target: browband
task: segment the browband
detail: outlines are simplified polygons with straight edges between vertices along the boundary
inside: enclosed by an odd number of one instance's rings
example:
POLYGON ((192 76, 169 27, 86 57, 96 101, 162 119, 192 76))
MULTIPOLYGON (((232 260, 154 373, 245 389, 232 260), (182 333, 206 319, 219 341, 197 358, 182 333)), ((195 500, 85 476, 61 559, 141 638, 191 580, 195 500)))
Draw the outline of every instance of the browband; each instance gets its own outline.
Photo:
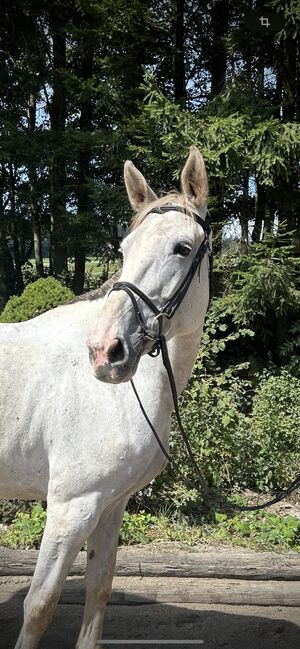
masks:
POLYGON ((187 215, 189 217, 190 213, 194 215, 197 221, 201 226, 205 232, 209 235, 211 231, 210 222, 210 218, 208 210, 207 215, 205 220, 195 211, 189 208, 187 209, 183 207, 170 204, 166 204, 156 208, 153 208, 148 214, 152 213, 156 213, 161 214, 171 211, 176 211, 187 215))

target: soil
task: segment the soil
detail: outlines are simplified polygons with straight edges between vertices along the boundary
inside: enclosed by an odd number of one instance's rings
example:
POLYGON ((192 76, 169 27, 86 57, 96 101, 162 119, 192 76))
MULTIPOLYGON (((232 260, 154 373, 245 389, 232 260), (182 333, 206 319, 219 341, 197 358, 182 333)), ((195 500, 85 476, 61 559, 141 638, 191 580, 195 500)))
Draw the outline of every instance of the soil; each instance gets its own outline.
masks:
MULTIPOLYGON (((138 604, 126 605, 114 604, 107 606, 104 634, 105 639, 121 640, 115 645, 104 643, 103 648, 108 649, 113 646, 123 649, 132 646, 143 648, 159 649, 163 646, 167 649, 194 647, 208 649, 300 649, 300 607, 289 606, 268 606, 185 603, 149 603, 146 598, 138 604), (176 644, 156 642, 156 640, 177 640, 176 644), (184 640, 198 640, 197 644, 184 643, 184 640), (135 640, 135 645, 124 642, 125 640, 135 640), (146 645, 144 640, 152 640, 151 644, 146 645)), ((30 583, 30 577, 3 577, 0 584, 0 649, 13 649, 20 629, 23 613, 23 602, 30 583)), ((40 644, 39 649, 74 649, 79 632, 83 613, 83 605, 76 603, 59 603, 52 623, 40 644)), ((180 552, 182 545, 171 542, 147 546, 148 553, 180 552)), ((249 554, 250 550, 230 547, 226 548, 222 545, 219 550, 241 558, 244 552, 249 554)), ((202 544, 195 548, 185 548, 185 551, 200 551, 204 553, 217 550, 217 545, 202 544)), ((122 552, 125 556, 127 551, 132 554, 133 548, 123 548, 122 552)), ((67 580, 78 580, 78 577, 72 577, 67 580)), ((139 556, 139 548, 135 553, 139 556)), ((189 578, 184 578, 186 584, 189 578)))
MULTIPOLYGON (((168 603, 152 604, 146 602, 135 605, 111 605, 107 606, 104 634, 105 639, 121 640, 118 644, 104 644, 105 649, 113 646, 124 649, 131 646, 158 649, 162 647, 185 649, 189 647, 208 649, 300 649, 300 607, 274 606, 260 606, 213 604, 172 604, 168 603), (177 640, 176 644, 155 642, 155 640, 177 640), (184 643, 184 640, 198 640, 197 644, 184 643), (125 640, 135 640, 135 645, 126 643, 125 640), (152 640, 151 644, 146 645, 144 640, 152 640)), ((20 629, 23 612, 23 602, 30 583, 30 578, 26 577, 3 578, 0 587, 0 649, 13 649, 20 629), (9 582, 9 592, 5 586, 5 581, 9 582)), ((53 621, 41 642, 39 649, 74 649, 80 629, 84 605, 60 603, 57 608, 53 621)), ((216 543, 202 543, 193 547, 173 542, 153 543, 147 546, 148 553, 178 552, 182 551, 206 553, 220 549, 223 553, 243 555, 244 549, 216 543)), ((300 519, 300 496, 295 494, 286 501, 274 505, 268 510, 281 516, 292 515, 300 519)), ((267 499, 251 492, 243 493, 249 503, 260 502, 267 499)), ((256 550, 246 549, 247 554, 256 550)), ((133 548, 129 547, 128 552, 132 553, 133 548)), ((127 552, 123 545, 122 552, 127 552)))
MULTIPOLYGON (((147 646, 153 649, 159 649, 163 646, 168 649, 194 647, 206 649, 300 649, 300 608, 292 607, 278 607, 188 604, 149 604, 145 603, 137 606, 126 606, 112 605, 107 607, 104 635, 104 639, 116 639, 121 641, 118 645, 104 644, 105 649, 115 645, 121 649, 126 649, 131 646, 121 640, 136 640, 135 646, 140 647, 147 646), (155 643, 156 639, 183 641, 175 644, 155 643), (193 645, 184 643, 186 639, 204 641, 193 645), (143 645, 139 641, 148 639, 155 642, 150 645, 143 645)), ((74 649, 79 632, 83 611, 83 605, 59 604, 49 629, 40 644, 40 649, 74 649)), ((9 599, 2 603, 0 590, 0 649, 13 649, 21 623, 23 599, 27 589, 25 582, 19 581, 9 599)))

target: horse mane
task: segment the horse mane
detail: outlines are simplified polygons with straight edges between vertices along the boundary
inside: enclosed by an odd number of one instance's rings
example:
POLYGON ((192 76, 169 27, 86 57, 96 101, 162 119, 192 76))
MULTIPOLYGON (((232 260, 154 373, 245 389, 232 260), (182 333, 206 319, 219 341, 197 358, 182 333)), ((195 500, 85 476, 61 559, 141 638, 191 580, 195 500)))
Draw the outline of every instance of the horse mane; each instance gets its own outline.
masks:
POLYGON ((104 297, 109 291, 113 287, 114 282, 118 280, 121 274, 121 269, 119 269, 98 288, 84 293, 75 297, 66 304, 72 304, 83 301, 90 301, 97 300, 104 297))
MULTIPOLYGON (((193 214, 187 197, 174 189, 161 197, 156 199, 148 204, 134 215, 128 230, 131 231, 137 229, 151 211, 155 211, 155 208, 168 204, 174 204, 182 206, 189 213, 192 218, 195 218, 193 214)), ((121 268, 116 272, 98 288, 87 292, 72 299, 68 304, 72 304, 83 301, 90 301, 97 300, 104 297, 109 291, 113 285, 119 278, 121 274, 121 268)))

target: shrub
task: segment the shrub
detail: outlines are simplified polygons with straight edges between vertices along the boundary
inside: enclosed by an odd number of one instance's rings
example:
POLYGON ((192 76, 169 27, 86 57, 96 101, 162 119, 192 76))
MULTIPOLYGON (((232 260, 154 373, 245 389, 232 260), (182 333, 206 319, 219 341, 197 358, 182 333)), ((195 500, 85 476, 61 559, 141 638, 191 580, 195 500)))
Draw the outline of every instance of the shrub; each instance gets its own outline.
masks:
MULTIPOLYGON (((209 542, 211 540, 267 550, 272 550, 276 548, 282 551, 291 549, 300 552, 300 521, 292 515, 282 518, 272 513, 264 511, 242 512, 230 518, 224 513, 215 512, 214 520, 207 522, 201 519, 201 526, 189 523, 188 519, 184 517, 161 515, 156 517, 142 510, 137 514, 132 514, 125 512, 120 534, 120 542, 127 545, 139 543, 148 543, 154 540, 159 541, 175 541, 193 546, 202 541, 209 542)), ((46 521, 46 513, 40 504, 34 504, 30 513, 18 512, 9 530, 0 534, 0 544, 12 548, 39 548, 46 521)))
POLYGON ((247 420, 242 411, 244 391, 242 383, 237 377, 228 379, 224 375, 214 378, 210 377, 206 379, 195 380, 183 398, 183 418, 204 471, 210 483, 217 487, 226 485, 233 488, 240 472, 240 467, 246 463, 248 444, 248 434, 244 435, 247 428, 247 420))
POLYGON ((230 315, 234 328, 245 327, 251 327, 255 334, 253 341, 253 351, 266 363, 269 353, 273 362, 281 364, 282 346, 293 341, 294 337, 290 326, 299 320, 300 300, 300 274, 299 269, 300 259, 294 256, 295 252, 290 243, 290 235, 282 226, 277 235, 270 234, 261 242, 253 245, 247 252, 238 247, 234 247, 224 252, 217 261, 217 269, 222 275, 224 292, 219 301, 230 315))
POLYGON ((229 518, 224 514, 216 513, 215 517, 217 525, 212 531, 212 535, 214 539, 228 541, 242 545, 255 545, 264 549, 273 550, 274 546, 284 550, 292 549, 299 552, 300 550, 300 522, 296 517, 288 516, 283 518, 267 511, 254 511, 252 512, 241 513, 229 518))
POLYGON ((252 414, 250 422, 250 433, 253 459, 252 464, 252 472, 254 484, 260 489, 274 489, 283 488, 295 477, 295 473, 299 472, 300 460, 300 379, 293 376, 284 369, 279 376, 264 374, 254 396, 252 414))
POLYGON ((1 535, 1 544, 11 548, 21 548, 25 549, 34 548, 39 548, 46 522, 46 512, 40 504, 36 504, 32 506, 30 513, 18 512, 15 517, 9 530, 1 535))
POLYGON ((18 322, 27 320, 61 304, 65 303, 73 297, 73 293, 67 288, 61 285, 60 282, 51 277, 41 278, 34 282, 27 285, 21 296, 14 296, 9 299, 0 317, 0 322, 18 322))
POLYGON ((149 533, 150 530, 157 521, 157 517, 145 512, 142 509, 138 514, 132 514, 126 511, 124 514, 122 526, 120 532, 120 542, 124 544, 147 543, 151 540, 149 533))

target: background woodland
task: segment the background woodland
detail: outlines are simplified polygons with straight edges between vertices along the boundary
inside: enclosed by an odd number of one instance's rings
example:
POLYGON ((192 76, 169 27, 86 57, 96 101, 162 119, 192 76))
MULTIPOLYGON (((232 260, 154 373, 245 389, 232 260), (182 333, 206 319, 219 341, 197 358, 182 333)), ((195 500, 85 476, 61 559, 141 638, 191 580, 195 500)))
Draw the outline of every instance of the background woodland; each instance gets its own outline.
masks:
MULTIPOLYGON (((119 264, 119 242, 131 218, 122 176, 124 159, 131 158, 157 193, 178 186, 180 171, 192 143, 203 153, 209 177, 209 205, 214 231, 214 295, 193 377, 181 401, 183 417, 198 458, 209 481, 215 488, 266 491, 284 487, 300 469, 300 294, 299 290, 300 224, 299 200, 300 98, 299 3, 295 0, 256 2, 241 0, 113 0, 3 0, 0 30, 0 308, 2 321, 23 320, 100 284, 119 264), (250 11, 278 13, 282 26, 279 31, 249 30, 246 17, 250 11), (90 272, 91 259, 100 265, 90 272)), ((134 501, 153 508, 163 499, 183 511, 191 511, 198 496, 177 483, 169 469, 134 501)), ((176 436, 172 442, 173 455, 191 478, 192 474, 176 436)))

